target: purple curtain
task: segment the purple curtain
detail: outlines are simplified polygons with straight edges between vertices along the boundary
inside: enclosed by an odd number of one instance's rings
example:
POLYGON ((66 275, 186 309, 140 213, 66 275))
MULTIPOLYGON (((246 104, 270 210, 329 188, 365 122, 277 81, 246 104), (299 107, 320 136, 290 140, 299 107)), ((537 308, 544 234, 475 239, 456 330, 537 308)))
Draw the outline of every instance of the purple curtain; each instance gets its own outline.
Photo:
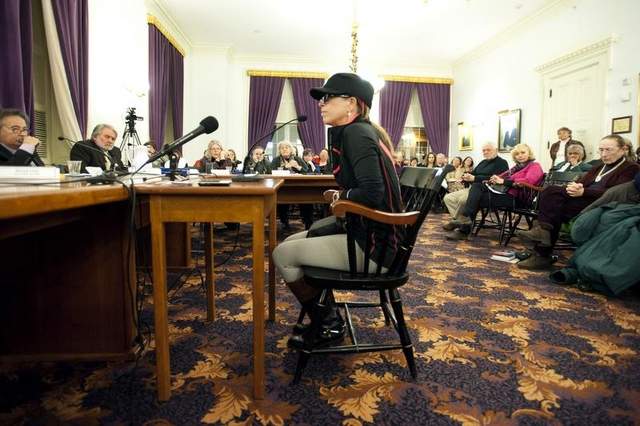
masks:
POLYGON ((380 95, 380 119, 381 125, 388 133, 394 146, 397 147, 402 135, 405 125, 410 105, 411 93, 415 83, 394 81, 386 81, 380 95))
POLYGON ((88 81, 88 11, 87 0, 58 0, 51 2, 53 9, 67 79, 71 94, 74 109, 83 139, 87 137, 88 81))
POLYGON ((3 0, 0 4, 0 108, 16 108, 25 112, 30 118, 30 126, 33 131, 34 119, 32 68, 31 56, 32 52, 32 27, 31 2, 20 0, 3 0))
POLYGON ((171 51, 171 76, 172 76, 170 84, 171 88, 173 127, 173 133, 174 139, 177 139, 183 135, 183 103, 184 81, 184 58, 177 49, 173 48, 171 51))
POLYGON ((149 99, 149 114, 150 138, 158 149, 162 147, 164 140, 164 130, 169 98, 173 99, 172 111, 173 115, 174 136, 178 137, 182 135, 183 109, 183 79, 184 73, 182 56, 160 31, 153 25, 149 23, 149 80, 150 84, 149 99))
MULTIPOLYGON (((249 115, 248 150, 257 139, 272 130, 276 119, 282 95, 285 79, 278 77, 267 77, 251 76, 250 81, 249 115)), ((259 142, 259 146, 265 147, 268 141, 264 140, 259 142)))
POLYGON ((319 153, 325 146, 325 130, 317 101, 310 96, 310 88, 323 86, 324 80, 316 78, 292 78, 288 80, 291 82, 295 108, 298 115, 306 115, 308 120, 303 123, 298 123, 298 129, 300 137, 305 148, 311 148, 315 153, 319 153))
POLYGON ((418 83, 416 86, 426 133, 432 150, 436 153, 442 153, 448 156, 449 148, 449 132, 450 110, 450 85, 446 84, 418 83))

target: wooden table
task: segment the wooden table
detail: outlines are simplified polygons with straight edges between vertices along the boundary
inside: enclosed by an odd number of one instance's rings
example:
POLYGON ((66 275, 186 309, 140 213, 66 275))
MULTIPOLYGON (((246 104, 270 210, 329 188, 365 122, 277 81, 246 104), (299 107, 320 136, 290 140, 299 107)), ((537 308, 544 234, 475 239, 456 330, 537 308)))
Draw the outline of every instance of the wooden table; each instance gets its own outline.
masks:
POLYGON ((67 185, 0 185, 0 257, 2 264, 0 311, 0 361, 48 360, 88 360, 123 359, 131 355, 134 332, 134 305, 132 298, 135 285, 135 268, 132 261, 133 252, 129 250, 128 215, 129 207, 127 190, 120 185, 91 186, 76 183, 67 185))
POLYGON ((264 175, 283 181, 283 185, 278 189, 278 204, 322 204, 326 203, 322 195, 327 189, 338 189, 338 186, 333 175, 311 175, 294 174, 286 176, 264 175))
POLYGON ((208 320, 214 320, 214 297, 212 232, 210 222, 248 222, 252 224, 253 276, 253 390, 255 399, 263 399, 265 394, 264 337, 264 220, 269 218, 269 319, 275 319, 275 270, 272 264, 271 254, 276 242, 275 208, 278 188, 282 185, 282 180, 264 179, 256 182, 233 183, 229 186, 214 187, 182 186, 163 183, 136 185, 136 191, 149 197, 152 247, 153 295, 154 305, 157 379, 159 400, 164 401, 170 399, 170 373, 166 271, 166 249, 164 227, 167 222, 201 222, 207 224, 205 232, 205 249, 208 320))

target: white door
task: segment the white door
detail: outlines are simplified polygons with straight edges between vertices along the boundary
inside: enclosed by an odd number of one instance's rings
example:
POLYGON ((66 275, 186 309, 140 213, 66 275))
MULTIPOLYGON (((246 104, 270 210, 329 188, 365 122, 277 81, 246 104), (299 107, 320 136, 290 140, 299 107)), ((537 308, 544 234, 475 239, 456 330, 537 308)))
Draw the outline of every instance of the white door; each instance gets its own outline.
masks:
POLYGON ((600 139, 605 136, 603 126, 605 106, 605 83, 607 62, 607 55, 600 55, 590 58, 555 69, 544 76, 543 127, 543 140, 538 157, 546 171, 551 165, 551 159, 549 155, 549 146, 557 140, 557 129, 561 127, 567 127, 571 129, 573 139, 581 141, 584 145, 586 150, 587 161, 598 157, 597 145, 600 139))

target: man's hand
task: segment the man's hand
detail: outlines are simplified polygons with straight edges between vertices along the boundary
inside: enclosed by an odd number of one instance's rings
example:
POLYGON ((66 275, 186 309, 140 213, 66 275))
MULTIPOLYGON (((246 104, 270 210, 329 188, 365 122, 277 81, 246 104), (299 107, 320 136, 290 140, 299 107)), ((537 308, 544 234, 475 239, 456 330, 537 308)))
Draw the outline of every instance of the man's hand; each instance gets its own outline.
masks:
POLYGON ((579 183, 571 182, 567 185, 566 190, 567 194, 572 197, 581 197, 584 193, 584 188, 582 183, 579 183))
POLYGON ((30 136, 28 135, 23 138, 23 144, 36 146, 41 143, 40 142, 36 137, 30 136))
POLYGON ((502 178, 496 175, 494 175, 490 177, 489 182, 492 184, 504 184, 504 178, 502 178))
POLYGON ((464 173, 461 178, 462 178, 463 181, 468 182, 472 182, 475 180, 475 176, 469 173, 464 173))

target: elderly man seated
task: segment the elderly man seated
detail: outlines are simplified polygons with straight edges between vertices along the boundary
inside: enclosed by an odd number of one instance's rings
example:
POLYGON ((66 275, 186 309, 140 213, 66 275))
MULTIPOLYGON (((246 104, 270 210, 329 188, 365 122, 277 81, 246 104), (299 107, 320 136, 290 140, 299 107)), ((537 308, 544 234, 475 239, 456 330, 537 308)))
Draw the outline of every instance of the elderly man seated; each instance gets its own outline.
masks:
POLYGON ((520 231, 516 234, 535 243, 534 254, 529 258, 517 264, 519 268, 535 270, 548 269, 552 263, 551 255, 562 223, 569 221, 579 214, 583 209, 605 193, 607 189, 620 184, 631 181, 640 169, 639 165, 626 160, 624 147, 625 143, 622 137, 613 134, 605 137, 600 141, 599 148, 602 164, 590 170, 576 182, 569 183, 566 187, 558 186, 550 186, 544 189, 540 195, 538 220, 530 231, 520 231))

